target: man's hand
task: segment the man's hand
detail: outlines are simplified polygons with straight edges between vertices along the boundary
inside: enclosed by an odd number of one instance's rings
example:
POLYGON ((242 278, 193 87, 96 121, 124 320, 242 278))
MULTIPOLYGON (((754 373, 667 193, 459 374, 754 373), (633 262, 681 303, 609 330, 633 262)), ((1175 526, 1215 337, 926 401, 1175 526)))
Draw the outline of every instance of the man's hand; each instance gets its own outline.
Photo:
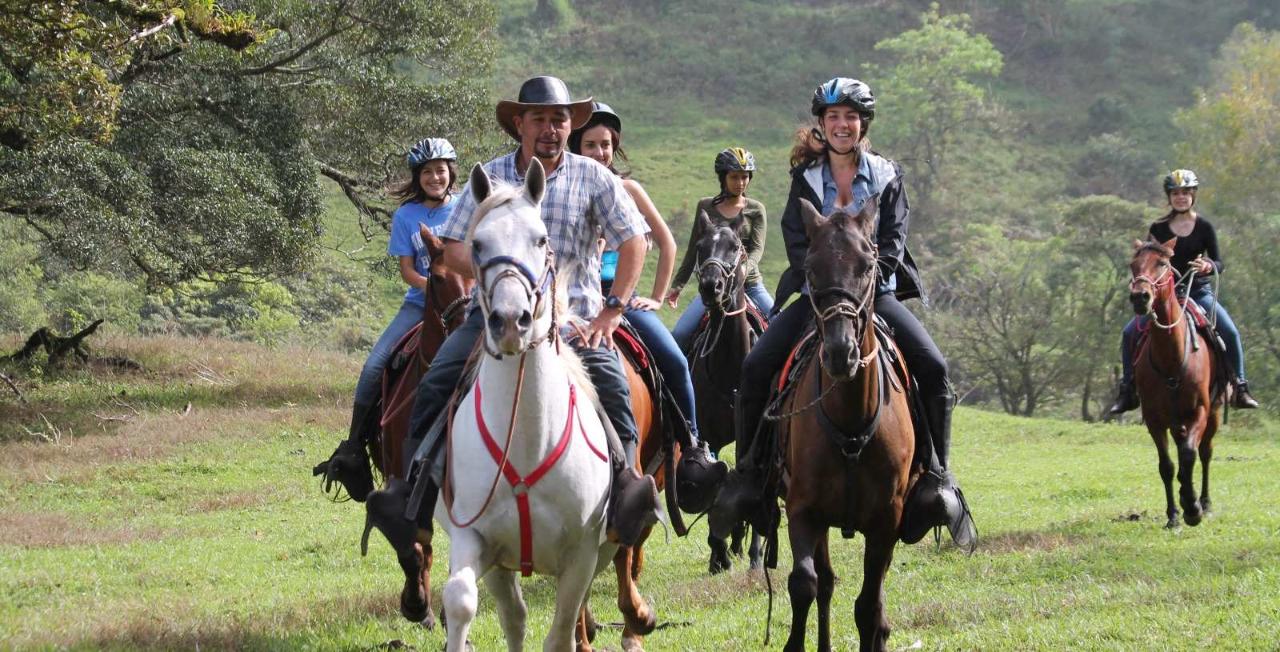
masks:
POLYGON ((602 345, 611 350, 613 349, 613 333, 620 325, 622 317, 622 311, 606 307, 588 325, 583 335, 586 339, 585 345, 589 348, 595 348, 602 345))

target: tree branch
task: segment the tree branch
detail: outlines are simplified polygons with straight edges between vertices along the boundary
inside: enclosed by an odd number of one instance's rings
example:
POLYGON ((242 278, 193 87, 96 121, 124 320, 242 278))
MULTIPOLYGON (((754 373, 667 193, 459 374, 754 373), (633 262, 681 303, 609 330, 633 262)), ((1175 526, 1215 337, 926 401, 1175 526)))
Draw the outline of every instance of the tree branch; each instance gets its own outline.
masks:
POLYGON ((371 240, 372 236, 367 230, 364 224, 364 218, 369 218, 378 222, 381 226, 386 227, 390 224, 392 214, 390 210, 371 204, 361 194, 360 187, 367 185, 354 177, 335 168, 323 162, 318 162, 319 172, 337 183, 361 216, 361 230, 367 242, 371 240))

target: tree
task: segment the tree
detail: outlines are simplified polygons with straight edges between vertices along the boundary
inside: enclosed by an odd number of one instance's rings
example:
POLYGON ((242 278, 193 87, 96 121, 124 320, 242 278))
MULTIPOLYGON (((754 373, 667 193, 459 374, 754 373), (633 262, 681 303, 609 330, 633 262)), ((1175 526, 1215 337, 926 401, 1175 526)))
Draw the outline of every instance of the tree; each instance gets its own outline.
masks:
POLYGON ((282 3, 259 0, 231 3, 212 0, 60 0, 38 4, 0 0, 0 214, 20 220, 38 233, 51 253, 75 266, 142 274, 153 288, 197 277, 290 272, 305 264, 320 229, 319 174, 338 182, 366 221, 386 221, 390 212, 376 201, 410 143, 429 134, 480 143, 489 129, 484 80, 492 57, 489 33, 494 11, 489 3, 443 0, 334 0, 282 3))
POLYGON ((931 196, 937 171, 941 168, 961 126, 973 123, 986 105, 988 91, 976 83, 981 79, 999 77, 1004 60, 985 35, 973 33, 970 17, 966 14, 941 15, 936 2, 920 16, 921 27, 878 42, 875 49, 888 55, 892 65, 887 68, 874 65, 867 66, 869 76, 877 79, 878 118, 871 132, 873 137, 887 140, 900 161, 912 166, 918 196, 927 203, 931 196))

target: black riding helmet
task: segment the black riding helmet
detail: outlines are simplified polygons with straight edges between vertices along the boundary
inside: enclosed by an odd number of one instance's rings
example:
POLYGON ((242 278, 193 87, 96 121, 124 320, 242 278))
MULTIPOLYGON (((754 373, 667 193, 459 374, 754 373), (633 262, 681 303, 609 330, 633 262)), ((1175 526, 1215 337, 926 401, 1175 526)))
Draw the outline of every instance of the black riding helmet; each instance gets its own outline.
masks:
POLYGON ((868 122, 874 119, 875 111, 875 97, 869 86, 860 80, 842 77, 836 77, 819 86, 814 92, 811 108, 811 113, 819 118, 828 107, 838 105, 846 105, 855 109, 868 122))
POLYGON ((1187 189, 1194 190, 1198 188, 1199 182, 1197 175, 1192 170, 1186 169, 1176 169, 1171 172, 1164 178, 1163 185, 1164 190, 1167 195, 1176 189, 1187 189))
POLYGON ((755 159, 752 153, 740 147, 731 147, 723 150, 717 155, 714 165, 715 172, 719 175, 723 175, 731 171, 744 171, 752 174, 756 169, 755 159))
POLYGON ((590 119, 584 129, 588 126, 593 126, 597 124, 604 124, 610 127, 615 131, 621 134, 623 130, 621 120, 615 111, 607 104, 597 101, 593 103, 593 111, 590 119))

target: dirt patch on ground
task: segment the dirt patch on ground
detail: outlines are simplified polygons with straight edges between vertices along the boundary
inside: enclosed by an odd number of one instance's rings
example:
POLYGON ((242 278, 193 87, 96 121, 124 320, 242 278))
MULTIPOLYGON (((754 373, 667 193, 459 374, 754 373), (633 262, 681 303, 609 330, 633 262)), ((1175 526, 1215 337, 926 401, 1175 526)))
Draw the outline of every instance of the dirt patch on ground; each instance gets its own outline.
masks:
POLYGON ((113 464, 142 462, 167 457, 190 445, 221 438, 235 439, 256 437, 285 428, 320 427, 337 431, 344 428, 347 417, 346 409, 309 406, 290 408, 201 408, 187 414, 171 412, 158 413, 142 412, 112 433, 90 435, 56 442, 17 442, 0 445, 0 482, 14 484, 74 479, 113 464))
POLYGON ((1078 540, 1066 534, 1050 532, 1024 531, 1013 531, 985 537, 980 541, 979 552, 990 554, 1002 554, 1032 551, 1051 551, 1066 547, 1078 545, 1078 540))
POLYGON ((122 544, 143 540, 152 540, 164 537, 164 533, 157 529, 137 529, 129 526, 107 527, 88 526, 74 522, 71 518, 61 514, 44 514, 25 512, 0 513, 0 545, 10 545, 28 548, 50 548, 86 545, 122 544))
POLYGON ((220 511, 256 508, 276 501, 278 493, 266 490, 255 490, 226 493, 207 497, 200 500, 194 505, 194 512, 205 513, 220 511))

